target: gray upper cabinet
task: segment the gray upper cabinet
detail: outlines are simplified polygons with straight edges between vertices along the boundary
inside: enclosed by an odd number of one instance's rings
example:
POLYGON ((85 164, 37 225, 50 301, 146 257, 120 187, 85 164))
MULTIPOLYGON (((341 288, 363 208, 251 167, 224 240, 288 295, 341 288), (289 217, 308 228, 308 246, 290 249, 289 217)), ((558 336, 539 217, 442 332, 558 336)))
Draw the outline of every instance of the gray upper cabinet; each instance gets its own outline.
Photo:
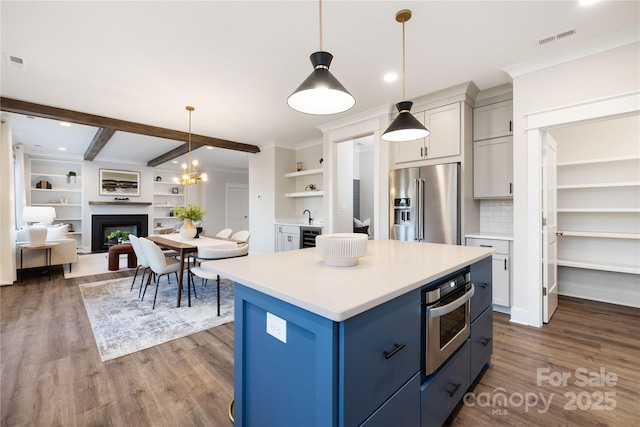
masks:
POLYGON ((396 148, 395 157, 395 163, 401 163, 415 161, 426 160, 460 155, 461 151, 461 134, 460 103, 456 103, 416 113, 413 115, 430 130, 431 134, 427 137, 422 139, 411 141, 394 143, 396 148))
POLYGON ((489 139, 498 137, 509 136, 513 134, 513 104, 512 100, 507 100, 475 108, 474 109, 474 124, 473 137, 474 141, 489 139))

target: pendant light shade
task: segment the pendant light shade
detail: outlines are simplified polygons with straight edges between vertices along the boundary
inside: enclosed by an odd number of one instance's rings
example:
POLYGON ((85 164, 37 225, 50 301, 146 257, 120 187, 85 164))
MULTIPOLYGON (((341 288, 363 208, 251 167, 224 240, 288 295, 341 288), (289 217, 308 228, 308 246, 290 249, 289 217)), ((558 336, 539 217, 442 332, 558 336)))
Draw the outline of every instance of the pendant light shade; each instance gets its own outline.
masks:
POLYGON ((295 110, 308 114, 321 115, 337 114, 350 109, 355 105, 355 99, 331 73, 329 68, 334 55, 322 50, 322 0, 319 0, 319 19, 320 47, 319 51, 313 53, 310 57, 314 70, 309 76, 296 90, 287 100, 289 106, 295 110))
MULTIPOLYGON (((383 140, 394 142, 410 141, 427 137, 431 132, 413 116, 410 111, 413 103, 409 101, 403 101, 396 104, 399 114, 381 136, 383 140)), ((402 40, 403 74, 403 98, 406 99, 405 64, 405 36, 404 25, 411 17, 411 11, 407 9, 402 9, 396 15, 396 21, 402 23, 402 40)))
POLYGON ((424 138, 430 134, 430 131, 423 126, 411 113, 410 110, 413 104, 411 101, 404 101, 396 104, 399 114, 387 129, 381 138, 386 141, 395 142, 409 141, 424 138))
POLYGON ((334 114, 346 111, 355 105, 355 99, 331 73, 329 67, 333 57, 330 52, 319 51, 312 54, 310 57, 314 70, 287 100, 290 107, 298 111, 309 114, 322 115, 334 114))

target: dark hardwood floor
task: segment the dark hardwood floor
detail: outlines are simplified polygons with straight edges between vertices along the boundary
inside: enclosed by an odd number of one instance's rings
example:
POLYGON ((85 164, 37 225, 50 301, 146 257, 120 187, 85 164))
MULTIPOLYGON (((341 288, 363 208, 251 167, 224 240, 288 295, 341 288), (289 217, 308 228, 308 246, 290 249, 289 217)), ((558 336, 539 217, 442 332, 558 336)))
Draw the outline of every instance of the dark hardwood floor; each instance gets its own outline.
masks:
MULTIPOLYGON (((100 359, 78 287, 82 283, 129 275, 125 272, 67 280, 58 271, 49 283, 45 276, 29 275, 23 284, 0 287, 0 426, 232 426, 228 416, 228 405, 233 394, 233 324, 229 324, 103 363, 100 359)), ((506 315, 494 313, 494 341, 493 368, 487 369, 464 404, 460 405, 452 426, 631 426, 640 423, 640 310, 563 297, 550 324, 538 329, 511 323, 506 315), (564 384, 552 382, 563 374, 567 379, 564 384), (500 396, 506 398, 506 405, 498 406, 500 396), (546 369, 545 375, 538 375, 538 369, 546 369), (591 377, 590 386, 581 384, 591 377)))

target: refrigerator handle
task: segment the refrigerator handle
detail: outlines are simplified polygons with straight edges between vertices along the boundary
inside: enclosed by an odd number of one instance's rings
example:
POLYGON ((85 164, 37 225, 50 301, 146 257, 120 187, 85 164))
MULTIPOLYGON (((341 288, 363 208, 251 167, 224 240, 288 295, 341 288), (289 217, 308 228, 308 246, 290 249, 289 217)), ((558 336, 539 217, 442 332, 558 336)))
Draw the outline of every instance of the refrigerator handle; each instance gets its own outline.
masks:
POLYGON ((418 177, 415 181, 415 202, 414 207, 415 211, 414 218, 414 240, 419 240, 420 232, 420 217, 421 197, 420 180, 418 177))
POLYGON ((425 226, 424 221, 425 221, 424 214, 425 192, 425 189, 424 184, 425 180, 422 178, 420 178, 420 210, 421 210, 419 219, 420 225, 420 233, 419 237, 420 241, 424 241, 425 238, 424 233, 425 226))

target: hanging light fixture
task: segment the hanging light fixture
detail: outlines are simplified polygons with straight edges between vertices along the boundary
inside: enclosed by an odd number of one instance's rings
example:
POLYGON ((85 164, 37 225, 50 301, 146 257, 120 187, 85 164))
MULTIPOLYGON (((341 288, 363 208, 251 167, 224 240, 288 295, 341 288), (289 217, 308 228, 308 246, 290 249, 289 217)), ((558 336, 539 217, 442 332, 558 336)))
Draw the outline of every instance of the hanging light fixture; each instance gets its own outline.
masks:
MULTIPOLYGON (((409 141, 423 138, 429 135, 430 131, 415 118, 410 112, 413 102, 404 100, 396 104, 399 114, 382 135, 381 138, 384 140, 394 142, 405 141, 409 141)), ((403 70, 402 74, 403 80, 403 99, 406 99, 405 66, 405 22, 411 18, 411 11, 407 9, 403 9, 396 13, 396 21, 402 23, 402 44, 403 70)))
POLYGON ((287 100, 289 106, 295 110, 308 114, 323 115, 340 113, 350 109, 355 105, 355 99, 330 72, 329 67, 334 55, 322 50, 322 0, 319 1, 320 50, 312 54, 310 57, 314 70, 309 76, 296 90, 287 100))
POLYGON ((182 163, 182 178, 174 177, 172 181, 184 185, 195 184, 201 181, 206 182, 209 176, 205 173, 198 174, 198 160, 191 160, 191 118, 192 112, 196 109, 192 106, 185 106, 186 110, 189 111, 189 120, 188 143, 188 150, 187 163, 182 163))

